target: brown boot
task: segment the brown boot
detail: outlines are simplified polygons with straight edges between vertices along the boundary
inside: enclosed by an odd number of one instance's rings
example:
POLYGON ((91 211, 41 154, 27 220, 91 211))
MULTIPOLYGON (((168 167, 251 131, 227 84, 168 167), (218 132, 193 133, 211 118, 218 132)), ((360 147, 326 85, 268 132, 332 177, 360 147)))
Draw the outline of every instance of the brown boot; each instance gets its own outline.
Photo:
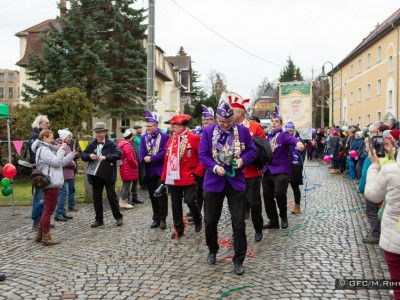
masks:
POLYGON ((295 204, 295 205, 291 213, 294 214, 299 214, 301 213, 300 206, 299 204, 295 204))
POLYGON ((40 243, 38 242, 42 242, 43 235, 41 230, 39 228, 37 234, 35 238, 35 242, 40 243))
POLYGON ((42 240, 42 244, 46 246, 48 246, 55 245, 60 243, 59 241, 53 240, 53 238, 51 236, 50 232, 46 233, 48 234, 43 234, 42 240))

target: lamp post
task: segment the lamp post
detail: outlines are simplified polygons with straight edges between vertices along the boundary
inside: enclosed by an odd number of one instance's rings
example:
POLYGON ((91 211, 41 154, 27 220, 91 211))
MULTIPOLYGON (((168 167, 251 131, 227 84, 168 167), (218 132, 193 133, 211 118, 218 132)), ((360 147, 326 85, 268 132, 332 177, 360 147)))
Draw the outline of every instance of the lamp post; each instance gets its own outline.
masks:
POLYGON ((328 62, 330 64, 332 69, 331 70, 331 92, 332 96, 331 97, 332 103, 331 110, 332 110, 330 118, 330 125, 331 127, 334 123, 334 84, 333 79, 334 71, 333 73, 334 68, 332 63, 329 61, 328 61, 324 63, 322 67, 322 72, 320 76, 322 78, 326 78, 329 76, 325 74, 325 66, 328 62))

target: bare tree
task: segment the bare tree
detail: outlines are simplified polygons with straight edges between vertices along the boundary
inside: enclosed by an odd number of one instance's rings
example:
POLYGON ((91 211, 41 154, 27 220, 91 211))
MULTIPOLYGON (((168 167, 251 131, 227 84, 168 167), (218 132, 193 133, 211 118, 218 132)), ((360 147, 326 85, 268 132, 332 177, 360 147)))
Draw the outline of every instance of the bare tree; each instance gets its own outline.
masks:
POLYGON ((255 90, 252 91, 252 97, 254 100, 258 99, 270 88, 276 89, 276 81, 269 81, 268 77, 265 77, 255 90))
POLYGON ((219 101, 220 98, 222 93, 227 90, 226 89, 226 80, 225 75, 215 70, 211 70, 208 74, 206 78, 205 89, 209 96, 211 97, 215 97, 216 101, 219 101))

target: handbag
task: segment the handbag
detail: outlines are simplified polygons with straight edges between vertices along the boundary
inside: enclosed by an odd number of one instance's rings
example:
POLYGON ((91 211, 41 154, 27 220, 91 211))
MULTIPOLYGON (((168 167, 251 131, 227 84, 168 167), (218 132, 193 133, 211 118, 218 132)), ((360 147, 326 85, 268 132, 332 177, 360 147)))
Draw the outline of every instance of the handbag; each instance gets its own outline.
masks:
POLYGON ((139 179, 139 185, 144 186, 142 185, 146 185, 148 181, 147 174, 147 165, 145 161, 143 159, 140 163, 138 171, 139 179))
MULTIPOLYGON (((50 184, 51 180, 50 173, 50 165, 49 167, 47 176, 46 174, 45 174, 35 167, 33 170, 31 175, 32 185, 40 189, 43 189, 50 184)), ((39 152, 38 161, 39 161, 42 148, 41 148, 39 152)))
POLYGON ((24 153, 22 157, 22 159, 18 160, 17 171, 18 174, 25 176, 30 176, 32 172, 33 166, 29 161, 27 158, 27 152, 29 147, 26 147, 24 153))

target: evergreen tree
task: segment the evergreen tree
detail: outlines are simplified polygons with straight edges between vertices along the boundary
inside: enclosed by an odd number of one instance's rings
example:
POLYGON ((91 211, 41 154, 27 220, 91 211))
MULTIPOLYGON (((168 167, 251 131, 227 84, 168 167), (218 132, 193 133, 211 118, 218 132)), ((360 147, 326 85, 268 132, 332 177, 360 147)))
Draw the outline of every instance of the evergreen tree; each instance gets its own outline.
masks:
POLYGON ((146 85, 146 55, 143 43, 146 27, 142 23, 144 19, 144 9, 136 10, 130 7, 136 0, 71 0, 69 9, 64 8, 65 18, 58 18, 60 28, 51 27, 49 32, 46 36, 42 36, 43 46, 43 59, 31 54, 28 68, 30 79, 37 82, 41 87, 37 89, 26 86, 23 93, 25 101, 29 101, 33 98, 66 87, 76 87, 85 93, 87 98, 99 109, 106 109, 105 112, 112 116, 135 118, 135 114, 143 109, 144 105, 146 85))
POLYGON ((183 46, 181 46, 177 54, 179 56, 187 56, 187 54, 184 49, 183 46))
POLYGON ((296 67, 292 60, 290 56, 289 57, 287 61, 287 65, 284 68, 280 73, 279 82, 291 82, 296 80, 299 81, 303 81, 303 77, 301 73, 300 68, 296 67))

